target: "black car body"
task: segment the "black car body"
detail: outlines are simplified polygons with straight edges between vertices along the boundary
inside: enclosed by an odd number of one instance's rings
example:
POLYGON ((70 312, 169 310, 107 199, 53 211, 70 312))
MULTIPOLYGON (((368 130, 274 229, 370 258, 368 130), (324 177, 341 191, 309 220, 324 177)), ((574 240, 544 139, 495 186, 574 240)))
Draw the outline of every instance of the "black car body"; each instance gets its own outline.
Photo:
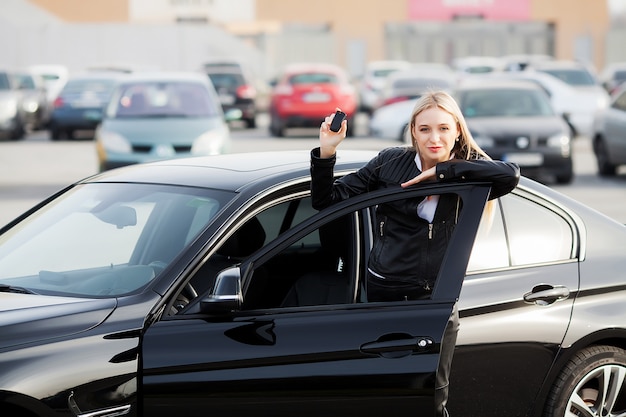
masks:
POLYGON ((555 113, 547 95, 540 87, 530 81, 518 80, 503 81, 486 78, 478 78, 459 87, 454 93, 475 140, 494 159, 503 160, 518 163, 523 175, 539 180, 545 180, 547 176, 561 184, 569 183, 573 180, 572 146, 571 141, 572 131, 564 117, 555 113))
POLYGON ((212 65, 206 64, 203 69, 207 74, 220 98, 220 100, 224 114, 228 116, 230 120, 241 120, 250 128, 256 128, 257 104, 256 106, 257 93, 251 76, 247 74, 242 66, 238 65, 228 65, 224 63, 217 63, 212 65))
MULTIPOLYGON (((565 407, 591 413, 596 408, 612 413, 624 412, 621 383, 626 369, 626 309, 624 301, 626 227, 524 177, 515 191, 499 199, 490 215, 483 215, 489 183, 433 183, 407 189, 388 189, 350 199, 317 213, 310 205, 309 153, 296 151, 229 155, 165 161, 113 170, 74 184, 0 230, 0 367, 0 409, 4 415, 68 416, 169 415, 292 415, 309 416, 350 414, 376 416, 391 410, 398 416, 433 415, 434 382, 440 349, 449 341, 443 335, 454 306, 458 305, 461 322, 453 363, 449 409, 452 416, 566 416, 565 407), (372 215, 376 205, 394 200, 443 193, 457 194, 463 205, 431 300, 368 303, 362 282, 375 228, 372 215), (612 386, 616 392, 609 398, 602 395, 612 386)), ((343 151, 335 169, 339 176, 362 166, 373 153, 343 151)))

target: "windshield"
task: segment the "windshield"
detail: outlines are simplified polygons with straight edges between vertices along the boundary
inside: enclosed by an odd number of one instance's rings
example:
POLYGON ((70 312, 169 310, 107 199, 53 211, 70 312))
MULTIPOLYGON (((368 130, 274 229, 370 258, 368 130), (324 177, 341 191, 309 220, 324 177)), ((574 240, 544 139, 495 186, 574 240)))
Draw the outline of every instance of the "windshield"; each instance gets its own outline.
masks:
POLYGON ((126 84, 119 89, 111 104, 110 112, 114 117, 123 118, 179 117, 214 117, 219 115, 220 104, 218 100, 212 96, 205 85, 197 82, 169 81, 165 82, 144 82, 126 84))
POLYGON ((491 89, 481 90, 477 89, 465 92, 462 96, 460 101, 460 105, 462 112, 466 118, 487 117, 521 117, 552 116, 554 113, 547 96, 541 90, 505 89, 491 89))
POLYGON ((176 258, 212 220, 216 214, 232 197, 232 193, 220 191, 157 185, 129 184, 88 184, 78 186, 53 201, 0 236, 0 285, 24 288, 37 293, 76 296, 110 297, 135 291, 146 285, 176 258))
POLYGON ((575 69, 543 69, 542 71, 547 73, 559 79, 568 84, 575 86, 591 86, 596 84, 596 83, 592 75, 590 75, 587 71, 583 70, 575 69))

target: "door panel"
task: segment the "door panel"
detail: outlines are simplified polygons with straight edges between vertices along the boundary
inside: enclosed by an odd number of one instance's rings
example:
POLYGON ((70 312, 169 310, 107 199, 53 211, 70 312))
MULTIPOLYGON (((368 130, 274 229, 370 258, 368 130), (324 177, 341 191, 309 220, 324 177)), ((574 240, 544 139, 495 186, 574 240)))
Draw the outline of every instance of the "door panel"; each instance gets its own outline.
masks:
POLYGON ((190 416, 210 414, 214 416, 251 415, 293 416, 346 415, 379 416, 392 408, 395 416, 415 416, 415 410, 432 409, 435 377, 442 334, 452 308, 450 303, 415 302, 364 305, 329 310, 310 308, 245 315, 225 322, 187 318, 159 322, 148 329, 143 342, 144 394, 146 415, 167 415, 190 416))

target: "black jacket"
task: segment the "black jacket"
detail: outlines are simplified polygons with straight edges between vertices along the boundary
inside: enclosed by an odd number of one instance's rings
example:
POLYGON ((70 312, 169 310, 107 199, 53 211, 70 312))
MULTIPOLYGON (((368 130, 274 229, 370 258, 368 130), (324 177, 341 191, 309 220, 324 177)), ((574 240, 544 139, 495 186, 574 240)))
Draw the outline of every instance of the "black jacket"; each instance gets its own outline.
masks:
MULTIPOLYGON (((432 223, 419 217, 416 209, 422 198, 407 199, 381 205, 377 209, 377 226, 375 242, 369 260, 369 268, 387 280, 428 286, 432 288, 450 237, 454 229, 462 203, 456 195, 441 195, 432 223)), ((311 191, 313 207, 319 210, 337 202, 365 192, 383 188, 400 188, 400 184, 420 174, 415 162, 416 150, 406 147, 391 147, 383 150, 362 168, 335 181, 333 171, 336 158, 320 159, 318 147, 311 151, 311 191)), ((511 191, 519 182, 520 170, 516 164, 480 159, 467 160, 453 159, 436 165, 436 177, 438 181, 467 180, 487 180, 493 183, 489 199, 499 197, 511 191)))

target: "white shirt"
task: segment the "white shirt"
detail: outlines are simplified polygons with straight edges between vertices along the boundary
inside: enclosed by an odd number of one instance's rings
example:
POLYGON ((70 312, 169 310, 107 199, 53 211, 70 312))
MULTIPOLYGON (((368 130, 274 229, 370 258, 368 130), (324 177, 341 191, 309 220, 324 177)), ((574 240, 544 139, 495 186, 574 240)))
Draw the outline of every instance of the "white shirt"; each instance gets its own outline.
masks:
MULTIPOLYGON (((439 199, 439 195, 432 195, 427 197, 418 204, 417 211, 418 216, 426 220, 430 223, 432 223, 439 199)), ((415 162, 421 173, 422 170, 422 164, 418 153, 415 157, 415 162)))

